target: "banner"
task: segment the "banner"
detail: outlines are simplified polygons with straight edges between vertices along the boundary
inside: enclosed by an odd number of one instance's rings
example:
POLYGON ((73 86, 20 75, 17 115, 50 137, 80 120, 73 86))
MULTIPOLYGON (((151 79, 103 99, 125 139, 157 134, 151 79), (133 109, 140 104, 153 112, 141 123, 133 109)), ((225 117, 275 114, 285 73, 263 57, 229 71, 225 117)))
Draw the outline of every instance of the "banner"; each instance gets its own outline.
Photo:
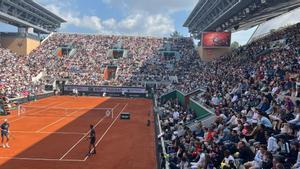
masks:
POLYGON ((119 87, 101 86, 92 86, 74 85, 65 85, 64 87, 64 91, 68 92, 72 92, 75 87, 78 91, 79 92, 83 92, 100 93, 118 93, 135 94, 146 94, 147 92, 146 88, 138 87, 119 87))

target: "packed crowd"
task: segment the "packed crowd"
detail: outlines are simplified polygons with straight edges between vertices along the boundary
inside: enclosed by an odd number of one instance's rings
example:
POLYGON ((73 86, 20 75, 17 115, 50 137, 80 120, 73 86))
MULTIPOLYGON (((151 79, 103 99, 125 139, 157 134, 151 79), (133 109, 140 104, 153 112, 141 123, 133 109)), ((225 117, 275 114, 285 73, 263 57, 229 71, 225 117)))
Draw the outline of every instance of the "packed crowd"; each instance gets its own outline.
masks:
POLYGON ((0 61, 1 65, 0 70, 0 93, 6 96, 11 98, 13 97, 17 97, 21 96, 25 94, 30 90, 32 91, 36 90, 37 92, 38 88, 38 84, 33 84, 32 79, 33 76, 30 71, 28 67, 27 57, 25 56, 19 56, 11 52, 7 49, 0 48, 0 61))
MULTIPOLYGON (((262 107, 254 107, 247 112, 239 112, 229 109, 225 112, 217 117, 214 123, 206 127, 199 123, 196 128, 189 128, 186 124, 193 121, 196 117, 195 113, 189 110, 184 110, 176 101, 169 101, 161 106, 161 122, 168 155, 162 155, 163 160, 162 167, 164 168, 167 159, 170 169, 206 169, 211 168, 233 169, 237 168, 266 169, 296 169, 300 168, 300 116, 300 101, 297 101, 295 106, 292 108, 292 112, 285 116, 277 112, 268 114, 262 111, 262 107)), ((284 108, 289 107, 285 104, 284 108)))
POLYGON ((233 55, 225 56, 221 59, 208 64, 201 62, 194 47, 193 38, 163 38, 147 37, 100 35, 94 35, 59 33, 55 33, 40 46, 29 55, 21 57, 13 54, 7 50, 1 48, 1 61, 2 65, 7 65, 1 68, 1 86, 5 86, 5 92, 11 97, 15 97, 33 90, 41 92, 44 84, 52 84, 56 79, 67 78, 69 84, 128 86, 140 86, 148 82, 156 84, 157 93, 162 94, 170 90, 177 89, 184 93, 189 93, 197 89, 207 87, 207 91, 194 99, 213 107, 220 102, 228 101, 228 95, 239 93, 242 90, 248 91, 250 84, 255 83, 259 89, 270 90, 285 95, 298 97, 300 93, 299 80, 299 56, 298 25, 295 26, 285 29, 233 51, 233 55), (117 65, 116 78, 106 81, 103 76, 106 65, 117 65), (56 52, 60 46, 71 46, 71 50, 70 54, 58 57, 56 52), (110 52, 114 48, 120 48, 126 51, 120 59, 113 59, 110 52), (164 57, 161 51, 176 51, 180 55, 171 57, 164 57), (32 78, 37 76, 40 72, 45 72, 46 76, 34 84, 32 84, 32 78), (279 41, 283 39, 285 44, 278 48, 270 48, 272 42, 279 41), (14 73, 15 69, 19 73, 14 73), (222 88, 222 91, 217 89, 222 88))
MULTIPOLYGON (((149 56, 153 50, 144 50, 140 53, 138 58, 137 54, 133 53, 134 49, 138 49, 141 43, 150 42, 152 39, 120 36, 87 35, 77 34, 63 34, 55 34, 47 41, 45 45, 41 46, 37 51, 37 55, 41 55, 39 51, 46 51, 45 55, 54 55, 50 52, 54 52, 57 47, 62 46, 66 44, 71 44, 72 48, 76 50, 73 55, 62 56, 61 58, 57 58, 55 63, 52 64, 52 66, 48 66, 47 73, 52 76, 53 79, 65 78, 69 78, 69 83, 73 84, 92 85, 101 85, 105 82, 103 78, 104 71, 105 65, 117 65, 118 67, 119 74, 122 74, 123 70, 125 75, 131 74, 132 69, 128 66, 139 64, 139 61, 144 59, 146 51, 149 56), (121 43, 123 48, 130 50, 132 55, 125 58, 121 58, 117 60, 113 60, 113 59, 109 54, 109 50, 113 49, 115 45, 119 43, 121 43)), ((122 77, 116 82, 121 83, 122 77)), ((154 46, 156 39, 152 40, 155 42, 150 44, 154 46)))
POLYGON ((167 86, 174 87, 174 85, 185 92, 192 91, 194 87, 199 86, 193 77, 193 73, 189 73, 189 69, 200 67, 201 62, 197 58, 197 54, 194 48, 194 44, 192 38, 163 38, 147 37, 95 35, 58 33, 52 36, 41 46, 31 54, 31 58, 32 68, 41 70, 45 67, 50 79, 69 78, 69 84, 96 85, 101 85, 106 84, 116 86, 140 86, 145 84, 145 82, 154 82, 159 85, 163 84, 161 88, 166 90, 167 86), (70 45, 74 50, 74 54, 60 57, 55 57, 55 52, 58 46, 70 45), (116 78, 112 79, 108 81, 104 80, 104 70, 107 65, 113 65, 117 66, 116 78), (113 59, 111 50, 115 48, 125 50, 123 56, 117 59, 113 59), (168 57, 164 57, 161 51, 168 50, 177 52, 179 56, 168 57), (175 77, 176 80, 173 80, 169 77, 175 77), (36 64, 37 60, 40 64, 36 64))
POLYGON ((193 98, 205 105, 213 108, 217 117, 214 123, 209 126, 202 126, 201 122, 195 130, 184 125, 191 119, 188 115, 190 111, 182 109, 176 102, 168 102, 162 106, 161 117, 162 128, 165 134, 164 137, 167 141, 170 167, 176 169, 205 168, 237 168, 241 167, 254 169, 264 168, 262 169, 300 168, 300 102, 299 98, 300 88, 300 60, 299 56, 300 42, 300 24, 298 24, 237 49, 231 54, 215 61, 201 65, 197 74, 200 85, 204 84, 206 90, 193 98), (282 43, 279 48, 272 45, 273 41, 282 43))
POLYGON ((235 168, 240 165, 249 168, 300 168, 299 146, 300 136, 299 128, 300 122, 300 29, 300 23, 272 34, 235 50, 231 54, 209 63, 204 63, 199 60, 192 38, 166 38, 123 36, 73 34, 61 33, 55 33, 39 47, 27 56, 18 56, 5 49, 0 48, 0 83, 1 93, 9 97, 17 97, 28 94, 28 92, 42 92, 43 85, 62 78, 67 79, 69 84, 95 85, 136 86, 143 85, 147 82, 156 84, 157 94, 160 95, 170 90, 177 89, 184 93, 189 93, 200 88, 205 88, 204 92, 193 96, 195 100, 214 109, 218 118, 209 128, 200 124, 196 130, 192 130, 184 125, 196 118, 195 113, 189 110, 185 110, 174 101, 168 102, 162 106, 162 126, 165 133, 164 137, 168 142, 168 154, 171 168, 178 168, 182 169, 215 167, 228 168, 235 168), (117 65, 116 77, 110 81, 104 80, 104 70, 107 65, 117 65), (62 46, 70 46, 71 50, 67 55, 57 57, 57 49, 62 46), (126 50, 123 56, 114 60, 110 51, 115 48, 126 50), (38 76, 41 72, 45 72, 46 76, 34 84, 33 79, 38 76), (162 51, 172 51, 176 53, 173 57, 163 56, 162 51))
POLYGON ((231 56, 226 56, 214 62, 206 64, 203 68, 203 74, 206 74, 210 72, 210 74, 202 78, 201 79, 207 82, 207 88, 206 92, 199 95, 198 100, 212 107, 229 104, 238 104, 242 105, 249 104, 248 98, 257 99, 254 97, 260 97, 264 93, 270 93, 274 96, 281 95, 295 97, 300 97, 300 59, 299 55, 300 47, 300 40, 298 36, 300 34, 299 25, 295 25, 295 26, 285 30, 286 34, 280 32, 259 41, 254 42, 233 52, 231 56), (279 39, 284 39, 285 42, 283 47, 279 48, 270 48, 271 41, 279 39))
MULTIPOLYGON (((48 39, 45 43, 32 53, 32 67, 40 70, 46 67, 47 71, 47 74, 53 78, 69 78, 71 84, 100 85, 107 82, 103 79, 104 69, 107 65, 115 65, 118 67, 117 72, 117 77, 108 82, 111 85, 138 85, 145 81, 168 81, 171 72, 175 77, 177 72, 166 71, 167 62, 162 62, 163 58, 159 50, 163 48, 165 43, 171 44, 172 49, 176 48, 177 51, 183 56, 190 55, 191 51, 194 52, 193 47, 193 42, 191 38, 184 38, 176 39, 148 37, 122 36, 89 35, 79 34, 56 33, 48 39), (54 57, 56 48, 67 44, 71 45, 74 50, 76 50, 73 55, 62 56, 61 58, 54 57), (110 51, 117 47, 119 49, 123 49, 126 51, 120 59, 113 59, 112 54, 110 51), (40 64, 36 64, 35 60, 40 62, 40 64), (44 58, 41 63, 39 58, 44 58)), ((190 63, 190 60, 180 64, 190 63)), ((180 60, 186 60, 185 58, 180 60)))
MULTIPOLYGON (((173 81, 169 77, 175 77, 175 82, 181 81, 190 75, 186 72, 190 67, 188 65, 192 66, 193 61, 196 57, 196 53, 194 49, 192 38, 163 38, 147 37, 125 36, 93 35, 77 34, 59 33, 55 33, 44 42, 41 46, 34 50, 27 56, 18 56, 5 49, 1 49, 1 62, 3 66, 1 69, 1 84, 2 92, 9 97, 18 97, 26 95, 33 92, 42 92, 44 84, 52 84, 55 80, 64 79, 68 79, 68 84, 97 85, 106 85, 119 86, 123 85, 130 86, 140 86, 145 84, 145 81, 164 83, 162 89, 166 88, 165 84, 170 85, 173 81), (104 80, 104 68, 109 65, 113 65, 117 66, 116 78, 112 79, 108 81, 104 80), (165 60, 160 50, 165 50, 165 46, 169 46, 170 50, 176 50, 181 57, 177 58, 173 57, 165 60), (111 49, 115 48, 124 49, 123 57, 117 59, 113 59, 111 49), (59 56, 57 52, 59 48, 69 46, 71 49, 67 55, 59 56), (33 83, 33 78, 39 76, 43 72, 43 77, 33 83), (171 65, 171 69, 167 67, 171 65), (176 77, 180 77, 179 81, 176 77)), ((185 90, 184 84, 178 82, 185 90)), ((195 61, 196 65, 200 63, 195 61)))
POLYGON ((157 62, 152 63, 147 61, 142 68, 141 71, 149 77, 154 73, 156 75, 161 77, 166 76, 171 76, 176 77, 176 81, 170 81, 170 83, 162 84, 156 88, 159 95, 167 92, 171 90, 177 89, 184 93, 188 93, 204 85, 200 79, 198 71, 204 63, 201 62, 197 53, 194 46, 192 39, 188 38, 180 38, 176 39, 172 39, 168 42, 172 45, 171 47, 174 51, 178 51, 180 55, 179 59, 167 60, 160 60, 157 62), (171 64, 171 69, 167 66, 171 64))

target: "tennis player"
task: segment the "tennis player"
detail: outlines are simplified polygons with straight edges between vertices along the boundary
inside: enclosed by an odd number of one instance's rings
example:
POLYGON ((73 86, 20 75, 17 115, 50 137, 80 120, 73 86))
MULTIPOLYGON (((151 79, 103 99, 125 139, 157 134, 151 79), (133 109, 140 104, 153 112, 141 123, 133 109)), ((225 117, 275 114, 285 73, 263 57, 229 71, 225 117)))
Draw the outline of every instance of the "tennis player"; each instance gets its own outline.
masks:
POLYGON ((7 120, 8 119, 4 119, 4 122, 1 126, 1 136, 2 140, 1 141, 3 148, 7 148, 5 147, 9 148, 8 141, 9 143, 9 124, 7 120), (6 140, 6 145, 4 142, 4 137, 6 140))
POLYGON ((74 88, 73 90, 73 94, 76 98, 78 96, 78 92, 77 88, 74 88))
POLYGON ((75 96, 78 97, 78 89, 76 87, 75 92, 75 96))
POLYGON ((95 144, 96 140, 96 134, 94 128, 94 126, 92 125, 90 125, 90 129, 89 140, 90 141, 89 148, 88 156, 91 156, 92 154, 96 154, 96 148, 95 144))

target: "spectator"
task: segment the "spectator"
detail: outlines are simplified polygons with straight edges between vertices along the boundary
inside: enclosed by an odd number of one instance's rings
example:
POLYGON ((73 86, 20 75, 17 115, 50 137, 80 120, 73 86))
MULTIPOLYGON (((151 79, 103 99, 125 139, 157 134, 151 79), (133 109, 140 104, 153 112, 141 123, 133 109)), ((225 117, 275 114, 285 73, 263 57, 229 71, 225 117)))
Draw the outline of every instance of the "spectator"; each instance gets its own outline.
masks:
POLYGON ((250 161, 254 158, 254 155, 252 151, 245 143, 246 142, 240 141, 238 145, 238 154, 239 154, 238 156, 241 161, 239 162, 243 164, 250 161))
POLYGON ((249 162, 245 163, 245 168, 252 169, 258 169, 262 167, 263 157, 267 151, 267 148, 265 146, 261 145, 255 156, 254 161, 249 162))

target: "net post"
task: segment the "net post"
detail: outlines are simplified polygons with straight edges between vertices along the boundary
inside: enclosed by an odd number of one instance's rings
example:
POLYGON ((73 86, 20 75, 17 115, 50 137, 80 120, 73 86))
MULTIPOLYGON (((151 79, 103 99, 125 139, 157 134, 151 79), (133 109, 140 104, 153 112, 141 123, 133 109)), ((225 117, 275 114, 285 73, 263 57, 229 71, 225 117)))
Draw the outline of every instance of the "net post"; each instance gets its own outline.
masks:
MULTIPOLYGON (((18 105, 17 110, 17 116, 21 116, 22 115, 22 111, 23 107, 22 105, 18 105)), ((24 110, 25 112, 25 109, 24 110)))
POLYGON ((18 105, 17 110, 17 116, 20 116, 21 110, 21 105, 18 105))
POLYGON ((114 109, 112 107, 111 112, 111 116, 113 120, 114 117, 114 109))

